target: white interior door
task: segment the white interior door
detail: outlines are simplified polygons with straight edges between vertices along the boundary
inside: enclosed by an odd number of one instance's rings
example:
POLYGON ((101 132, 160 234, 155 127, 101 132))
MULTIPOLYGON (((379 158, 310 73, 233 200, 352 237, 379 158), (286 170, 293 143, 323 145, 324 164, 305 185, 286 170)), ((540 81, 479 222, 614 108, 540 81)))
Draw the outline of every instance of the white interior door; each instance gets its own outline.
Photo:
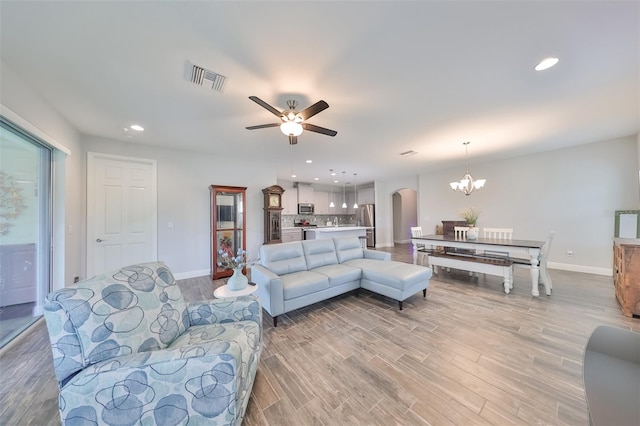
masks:
POLYGON ((87 206, 87 277, 132 264, 157 260, 157 209, 156 162, 152 160, 124 157, 95 153, 88 153, 87 206))

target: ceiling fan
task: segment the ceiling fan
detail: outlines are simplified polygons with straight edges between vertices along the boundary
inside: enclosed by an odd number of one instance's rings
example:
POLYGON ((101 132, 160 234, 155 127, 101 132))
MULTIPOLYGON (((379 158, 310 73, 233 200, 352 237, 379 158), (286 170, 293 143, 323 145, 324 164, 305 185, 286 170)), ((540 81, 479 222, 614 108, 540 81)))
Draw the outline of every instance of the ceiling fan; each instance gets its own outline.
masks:
POLYGON ((306 122, 306 120, 328 108, 329 106, 326 102, 322 100, 301 111, 296 111, 297 102, 293 100, 287 100, 288 110, 279 111, 256 96, 250 96, 249 98, 281 119, 282 123, 275 123, 245 127, 250 130, 272 127, 280 127, 282 133, 288 136, 290 145, 297 144, 297 137, 302 133, 303 129, 314 132, 334 137, 337 133, 336 131, 314 125, 306 122))

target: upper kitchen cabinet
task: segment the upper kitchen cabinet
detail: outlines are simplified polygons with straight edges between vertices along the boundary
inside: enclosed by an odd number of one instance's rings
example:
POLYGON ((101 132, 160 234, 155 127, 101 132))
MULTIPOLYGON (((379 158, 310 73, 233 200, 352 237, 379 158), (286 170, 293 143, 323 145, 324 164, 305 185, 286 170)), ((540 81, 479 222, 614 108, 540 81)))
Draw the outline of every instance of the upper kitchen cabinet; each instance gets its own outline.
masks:
POLYGON ((314 214, 330 214, 329 203, 329 193, 322 191, 314 191, 313 201, 314 205, 314 214))
POLYGON ((297 186, 297 193, 298 197, 297 203, 314 203, 314 192, 313 188, 310 184, 298 183, 297 186))
POLYGON ((282 214, 287 215, 293 215, 297 214, 297 193, 296 188, 289 186, 279 185, 286 191, 282 195, 282 208, 283 206, 282 214))
POLYGON ((368 187, 370 188, 366 188, 358 189, 358 204, 373 204, 375 203, 374 194, 374 187, 368 187))

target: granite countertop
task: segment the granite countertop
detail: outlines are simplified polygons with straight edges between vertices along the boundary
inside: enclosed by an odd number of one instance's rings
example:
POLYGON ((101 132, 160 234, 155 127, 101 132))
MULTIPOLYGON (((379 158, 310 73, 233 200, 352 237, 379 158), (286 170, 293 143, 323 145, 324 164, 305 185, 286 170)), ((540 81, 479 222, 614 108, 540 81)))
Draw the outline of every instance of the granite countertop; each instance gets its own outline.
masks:
POLYGON ((328 226, 308 228, 304 228, 307 230, 316 230, 322 232, 326 232, 347 231, 354 230, 369 229, 373 229, 373 227, 357 226, 349 225, 343 226, 345 225, 342 225, 337 227, 335 226, 328 226))

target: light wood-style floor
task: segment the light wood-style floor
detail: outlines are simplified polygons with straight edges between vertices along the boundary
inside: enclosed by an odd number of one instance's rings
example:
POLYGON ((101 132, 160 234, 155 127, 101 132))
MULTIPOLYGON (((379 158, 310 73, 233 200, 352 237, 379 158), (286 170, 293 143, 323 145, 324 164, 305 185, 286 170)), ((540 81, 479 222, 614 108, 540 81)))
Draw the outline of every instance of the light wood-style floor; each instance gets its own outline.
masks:
MULTIPOLYGON (((401 312, 397 302, 365 291, 358 297, 351 293, 281 316, 277 328, 272 327, 270 318, 265 314, 264 348, 244 425, 507 425, 511 424, 588 425, 588 419, 582 380, 582 358, 587 339, 595 327, 603 323, 640 332, 640 319, 624 318, 615 299, 612 278, 578 273, 552 270, 553 296, 535 298, 530 295, 529 270, 517 269, 513 294, 504 295, 499 278, 491 276, 472 278, 466 272, 454 271, 434 276, 425 299, 420 292, 406 301, 401 312)), ((0 356, 0 425, 58 424, 57 391, 45 323, 39 322, 31 333, 0 356)), ((180 285, 188 300, 212 298, 214 287, 223 283, 204 277, 181 281, 180 285)), ((389 250, 395 260, 411 262, 411 245, 399 245, 389 250)))

